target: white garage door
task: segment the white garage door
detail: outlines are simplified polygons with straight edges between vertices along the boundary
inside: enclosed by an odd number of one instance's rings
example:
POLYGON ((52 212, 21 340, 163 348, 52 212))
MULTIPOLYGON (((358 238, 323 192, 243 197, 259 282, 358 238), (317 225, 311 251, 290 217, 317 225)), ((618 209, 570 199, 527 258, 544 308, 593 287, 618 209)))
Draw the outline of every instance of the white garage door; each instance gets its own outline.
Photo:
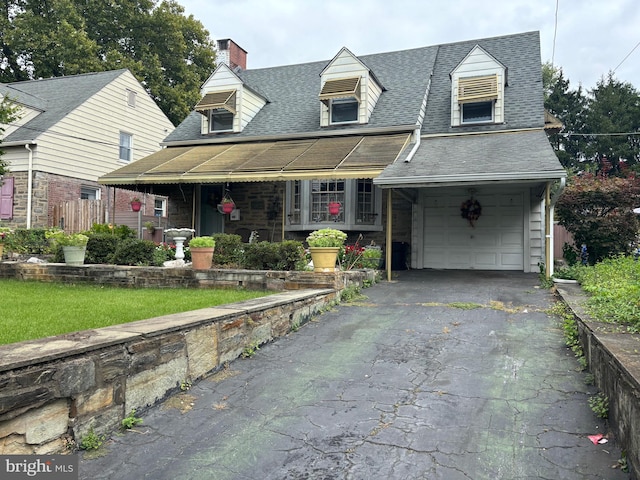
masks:
POLYGON ((524 219, 523 196, 522 192, 507 192, 486 194, 476 193, 473 198, 479 202, 482 208, 481 216, 472 227, 467 220, 461 217, 460 208, 463 202, 470 198, 469 193, 443 192, 435 189, 426 193, 424 207, 424 268, 506 270, 523 270, 523 245, 524 219))

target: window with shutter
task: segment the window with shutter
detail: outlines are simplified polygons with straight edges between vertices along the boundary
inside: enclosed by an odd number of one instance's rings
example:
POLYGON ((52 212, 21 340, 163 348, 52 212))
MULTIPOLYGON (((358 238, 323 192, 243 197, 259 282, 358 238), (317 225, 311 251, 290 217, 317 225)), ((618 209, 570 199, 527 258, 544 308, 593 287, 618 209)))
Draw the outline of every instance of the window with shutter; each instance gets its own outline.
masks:
POLYGON ((13 206, 14 184, 14 177, 3 178, 2 186, 0 188, 0 219, 4 220, 8 220, 13 218, 13 206))

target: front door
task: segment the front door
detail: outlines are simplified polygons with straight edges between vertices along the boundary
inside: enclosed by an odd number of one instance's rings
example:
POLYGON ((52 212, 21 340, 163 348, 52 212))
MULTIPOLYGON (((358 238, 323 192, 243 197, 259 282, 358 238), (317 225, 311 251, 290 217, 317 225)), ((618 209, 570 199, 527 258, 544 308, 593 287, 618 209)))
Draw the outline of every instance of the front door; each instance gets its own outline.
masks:
POLYGON ((199 218, 199 235, 210 235, 216 233, 224 233, 224 215, 218 211, 217 206, 223 195, 223 187, 220 185, 202 185, 200 193, 199 218))

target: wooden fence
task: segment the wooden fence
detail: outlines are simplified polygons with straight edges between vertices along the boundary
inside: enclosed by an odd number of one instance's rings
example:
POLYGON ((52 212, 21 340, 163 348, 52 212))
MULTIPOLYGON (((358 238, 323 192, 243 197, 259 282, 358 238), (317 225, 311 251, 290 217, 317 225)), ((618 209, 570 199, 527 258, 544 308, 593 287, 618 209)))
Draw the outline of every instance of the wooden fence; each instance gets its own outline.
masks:
POLYGON ((80 232, 88 230, 92 227, 94 223, 105 223, 105 206, 101 200, 92 200, 80 199, 78 200, 66 201, 59 205, 53 207, 53 219, 54 225, 61 227, 67 232, 72 233, 80 232))

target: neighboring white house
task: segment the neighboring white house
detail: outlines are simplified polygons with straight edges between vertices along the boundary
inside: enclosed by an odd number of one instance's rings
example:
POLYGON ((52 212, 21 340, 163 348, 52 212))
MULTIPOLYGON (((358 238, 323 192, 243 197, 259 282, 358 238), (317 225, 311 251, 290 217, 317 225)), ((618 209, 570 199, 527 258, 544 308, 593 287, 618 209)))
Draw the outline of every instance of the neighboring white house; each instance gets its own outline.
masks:
MULTIPOLYGON (((128 69, 3 84, 0 85, 0 96, 7 97, 20 108, 18 121, 5 126, 2 148, 9 170, 3 179, 0 217, 1 225, 26 228, 46 227, 72 220, 63 218, 65 212, 82 211, 80 200, 94 200, 106 220, 119 213, 132 211, 129 205, 134 193, 127 190, 108 189, 97 182, 98 177, 158 151, 162 140, 175 129, 173 125, 128 69), (73 205, 71 210, 61 209, 62 205, 73 205)), ((163 217, 167 212, 166 197, 148 195, 144 197, 146 214, 163 217)))

